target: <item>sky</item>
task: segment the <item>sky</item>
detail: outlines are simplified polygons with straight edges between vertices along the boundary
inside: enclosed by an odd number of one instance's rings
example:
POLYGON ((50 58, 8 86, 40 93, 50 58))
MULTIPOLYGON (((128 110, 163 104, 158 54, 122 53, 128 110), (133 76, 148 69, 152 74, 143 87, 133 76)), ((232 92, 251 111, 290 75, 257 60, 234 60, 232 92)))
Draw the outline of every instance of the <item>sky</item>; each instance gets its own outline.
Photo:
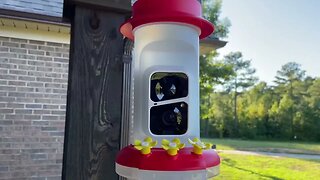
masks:
POLYGON ((241 51, 243 54, 244 59, 252 60, 252 66, 257 70, 256 74, 260 80, 265 81, 271 85, 277 71, 281 69, 281 66, 288 62, 293 61, 302 65, 302 69, 306 70, 306 74, 313 77, 320 76, 320 0, 223 0, 221 15, 222 18, 227 17, 231 22, 230 32, 227 39, 228 43, 224 48, 218 50, 222 57, 230 52, 241 51))

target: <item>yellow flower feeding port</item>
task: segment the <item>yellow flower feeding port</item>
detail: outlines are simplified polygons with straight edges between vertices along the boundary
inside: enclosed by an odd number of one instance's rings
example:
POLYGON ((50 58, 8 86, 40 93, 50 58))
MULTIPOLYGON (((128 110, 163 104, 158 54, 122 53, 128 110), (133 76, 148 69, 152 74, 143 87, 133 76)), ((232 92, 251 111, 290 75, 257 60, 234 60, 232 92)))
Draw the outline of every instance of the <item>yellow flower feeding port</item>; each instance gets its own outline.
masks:
POLYGON ((203 150, 207 150, 212 148, 212 144, 208 143, 201 142, 201 140, 197 138, 195 138, 192 140, 188 139, 189 143, 193 145, 193 153, 200 155, 202 154, 203 150))
POLYGON ((167 140, 168 139, 163 139, 162 142, 162 146, 164 150, 166 150, 169 155, 173 156, 177 155, 178 151, 186 146, 184 145, 186 144, 181 143, 180 140, 181 139, 175 138, 171 141, 167 140))
POLYGON ((151 148, 157 145, 157 141, 153 141, 151 137, 148 137, 144 139, 144 141, 139 140, 135 140, 134 143, 134 148, 140 151, 142 153, 140 154, 146 155, 151 153, 151 148))

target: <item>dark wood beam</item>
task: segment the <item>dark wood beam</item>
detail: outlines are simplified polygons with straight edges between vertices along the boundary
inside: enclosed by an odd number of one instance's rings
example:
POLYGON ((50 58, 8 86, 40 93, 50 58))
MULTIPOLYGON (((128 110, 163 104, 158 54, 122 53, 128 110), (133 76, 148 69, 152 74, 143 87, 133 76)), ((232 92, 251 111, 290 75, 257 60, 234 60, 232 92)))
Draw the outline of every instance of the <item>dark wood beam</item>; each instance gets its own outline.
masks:
POLYGON ((65 136, 62 180, 114 180, 118 178, 115 172, 115 157, 119 149, 120 143, 121 112, 122 92, 123 65, 122 61, 123 47, 123 37, 119 31, 119 27, 125 20, 126 15, 123 13, 108 11, 80 6, 74 6, 74 17, 71 17, 71 44, 69 68, 69 76, 65 136))
POLYGON ((105 10, 109 11, 122 13, 126 13, 130 15, 131 11, 131 0, 64 0, 63 14, 64 18, 70 19, 73 18, 74 14, 74 6, 79 6, 79 5, 84 7, 105 10))

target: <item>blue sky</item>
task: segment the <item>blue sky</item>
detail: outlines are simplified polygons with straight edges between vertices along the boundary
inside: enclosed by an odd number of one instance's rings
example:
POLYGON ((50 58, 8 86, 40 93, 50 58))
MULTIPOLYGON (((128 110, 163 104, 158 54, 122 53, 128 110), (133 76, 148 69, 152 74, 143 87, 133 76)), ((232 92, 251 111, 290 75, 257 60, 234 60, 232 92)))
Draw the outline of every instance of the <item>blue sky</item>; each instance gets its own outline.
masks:
POLYGON ((232 24, 229 35, 227 39, 228 43, 224 48, 219 50, 220 54, 224 55, 232 51, 241 51, 246 59, 251 59, 253 67, 257 68, 257 75, 260 79, 269 83, 273 81, 276 71, 280 69, 282 65, 290 61, 294 61, 302 65, 302 69, 307 70, 307 75, 320 77, 320 0, 223 0, 223 4, 221 17, 228 17, 232 24))

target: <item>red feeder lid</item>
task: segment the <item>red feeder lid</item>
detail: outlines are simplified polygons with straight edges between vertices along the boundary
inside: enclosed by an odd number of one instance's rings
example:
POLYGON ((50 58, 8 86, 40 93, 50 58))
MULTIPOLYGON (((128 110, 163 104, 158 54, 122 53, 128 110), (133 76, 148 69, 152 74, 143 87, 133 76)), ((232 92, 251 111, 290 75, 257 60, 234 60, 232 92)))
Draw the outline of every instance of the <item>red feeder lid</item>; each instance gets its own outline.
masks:
POLYGON ((141 170, 169 171, 181 171, 204 170, 216 166, 220 165, 220 159, 218 155, 215 150, 211 149, 212 150, 204 150, 202 155, 197 155, 192 153, 192 148, 185 148, 180 150, 176 156, 172 156, 168 155, 164 149, 158 148, 153 148, 151 154, 147 155, 143 155, 137 150, 132 146, 127 146, 119 152, 116 159, 116 163, 126 167, 137 168, 141 170))
POLYGON ((141 25, 150 23, 159 22, 173 22, 184 23, 192 25, 198 27, 201 31, 199 38, 202 39, 210 35, 214 30, 214 26, 208 21, 202 18, 202 11, 201 4, 196 0, 139 0, 133 4, 133 14, 131 18, 125 23, 120 27, 120 32, 125 36, 130 39, 134 40, 133 29, 141 25))

